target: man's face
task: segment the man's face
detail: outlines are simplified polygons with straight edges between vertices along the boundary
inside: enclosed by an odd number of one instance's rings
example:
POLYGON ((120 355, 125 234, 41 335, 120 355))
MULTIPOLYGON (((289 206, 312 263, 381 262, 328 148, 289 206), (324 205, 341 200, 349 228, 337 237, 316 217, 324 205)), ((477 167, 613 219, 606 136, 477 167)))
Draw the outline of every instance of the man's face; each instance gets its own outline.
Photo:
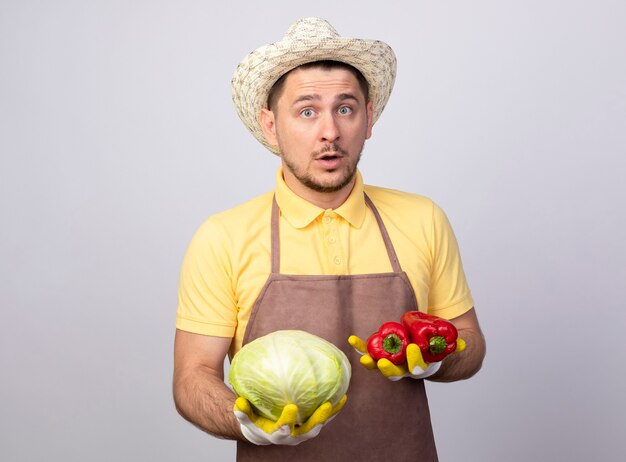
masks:
POLYGON ((372 104, 367 103, 356 78, 348 69, 327 69, 314 68, 296 69, 287 75, 282 92, 273 111, 264 110, 260 118, 267 141, 273 145, 279 145, 285 181, 292 190, 307 200, 311 194, 333 194, 350 191, 354 182, 356 169, 365 140, 371 136, 372 122, 372 104))

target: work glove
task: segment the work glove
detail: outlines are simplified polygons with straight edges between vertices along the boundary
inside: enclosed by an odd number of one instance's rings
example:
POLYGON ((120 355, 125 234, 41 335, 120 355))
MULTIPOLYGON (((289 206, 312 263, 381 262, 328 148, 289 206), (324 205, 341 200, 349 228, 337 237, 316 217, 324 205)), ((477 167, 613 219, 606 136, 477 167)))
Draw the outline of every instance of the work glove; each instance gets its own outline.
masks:
MULTIPOLYGON (((353 335, 349 337, 348 341, 361 356, 360 363, 366 368, 371 370, 378 369, 388 380, 397 381, 406 377, 417 379, 424 379, 433 375, 438 371, 441 365, 441 361, 437 362, 425 363, 420 349, 417 344, 411 343, 407 346, 406 351, 407 360, 406 364, 397 365, 385 358, 380 359, 376 362, 368 353, 366 343, 357 336, 353 335)), ((460 337, 457 341, 457 347, 456 352, 462 351, 465 347, 465 343, 460 337)))
POLYGON ((255 445, 267 445, 271 444, 286 445, 296 445, 313 438, 317 436, 325 425, 333 419, 341 409, 347 400, 347 396, 346 395, 333 407, 330 402, 325 402, 316 409, 306 422, 301 425, 296 424, 298 409, 295 404, 289 404, 284 407, 280 417, 276 421, 257 415, 246 398, 238 397, 234 406, 234 413, 240 424, 241 430, 246 439, 255 445))

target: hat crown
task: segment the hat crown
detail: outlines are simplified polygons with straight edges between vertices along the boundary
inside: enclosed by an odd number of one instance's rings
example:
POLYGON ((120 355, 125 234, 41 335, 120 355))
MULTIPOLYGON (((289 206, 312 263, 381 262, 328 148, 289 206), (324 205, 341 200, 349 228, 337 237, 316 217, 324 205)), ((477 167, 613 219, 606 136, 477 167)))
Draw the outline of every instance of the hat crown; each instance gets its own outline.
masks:
POLYGON ((292 40, 298 40, 315 38, 316 39, 331 39, 339 37, 339 34, 329 22, 321 18, 314 17, 304 18, 297 21, 289 27, 283 39, 292 40))

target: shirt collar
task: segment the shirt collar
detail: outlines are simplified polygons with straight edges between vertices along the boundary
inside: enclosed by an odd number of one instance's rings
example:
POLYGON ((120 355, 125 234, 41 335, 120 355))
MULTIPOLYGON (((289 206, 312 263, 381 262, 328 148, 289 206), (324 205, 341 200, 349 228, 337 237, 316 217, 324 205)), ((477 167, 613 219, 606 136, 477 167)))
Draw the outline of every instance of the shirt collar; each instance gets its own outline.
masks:
MULTIPOLYGON (((284 181, 283 176, 282 165, 276 175, 276 199, 282 215, 292 226, 299 229, 307 226, 319 216, 324 214, 325 210, 305 200, 291 191, 284 181)), ((358 228, 362 227, 366 212, 366 205, 364 199, 364 190, 362 176, 357 169, 356 176, 356 180, 352 191, 344 203, 332 212, 340 216, 350 223, 351 226, 358 228)))

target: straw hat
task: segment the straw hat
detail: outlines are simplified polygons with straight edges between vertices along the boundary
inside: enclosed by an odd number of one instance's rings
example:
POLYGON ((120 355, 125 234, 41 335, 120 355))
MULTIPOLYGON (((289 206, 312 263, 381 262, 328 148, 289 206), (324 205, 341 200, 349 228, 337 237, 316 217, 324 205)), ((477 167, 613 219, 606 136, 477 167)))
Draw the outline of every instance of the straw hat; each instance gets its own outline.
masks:
POLYGON ((261 47, 253 51, 242 60, 235 71, 231 83, 233 100, 240 118, 254 137, 275 154, 279 153, 279 149, 266 143, 259 122, 259 115, 262 108, 266 108, 269 91, 277 80, 289 71, 305 63, 323 60, 333 60, 350 64, 361 72, 369 84, 369 95, 373 105, 373 119, 375 123, 381 114, 389 98, 394 84, 396 71, 396 59, 393 50, 386 44, 380 41, 341 37, 326 20, 312 17, 298 20, 287 31, 282 40, 261 47))

